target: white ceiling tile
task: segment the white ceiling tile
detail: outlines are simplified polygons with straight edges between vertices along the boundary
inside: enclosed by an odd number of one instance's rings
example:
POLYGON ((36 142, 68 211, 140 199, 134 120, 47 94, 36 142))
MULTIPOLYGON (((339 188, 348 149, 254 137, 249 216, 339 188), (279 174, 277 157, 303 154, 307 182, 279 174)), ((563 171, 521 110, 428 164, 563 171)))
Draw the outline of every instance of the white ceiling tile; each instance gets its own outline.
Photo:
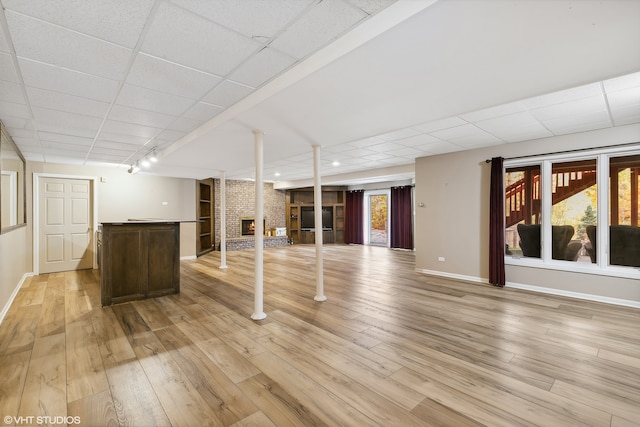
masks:
POLYGON ((7 11, 6 15, 17 56, 64 67, 94 75, 117 80, 123 78, 131 53, 129 49, 69 30, 21 15, 7 11))
POLYGON ((634 104, 625 107, 621 107, 611 110, 611 114, 614 124, 617 126, 625 125, 640 122, 640 104, 634 104))
POLYGON ((114 80, 99 77, 76 71, 26 59, 20 57, 19 64, 25 85, 101 101, 108 102, 112 101, 116 93, 118 86, 118 82, 114 80))
POLYGON ((4 0, 3 5, 7 10, 12 10, 86 34, 131 48, 135 46, 153 5, 153 0, 138 0, 134 1, 120 0, 49 0, 45 1, 35 0, 4 0), (73 9, 73 13, 69 13, 69 8, 73 9))
POLYGON ((9 131, 10 134, 14 139, 19 137, 26 138, 35 138, 35 130, 27 128, 28 121, 27 119, 23 119, 3 118, 2 121, 3 123, 9 131))
POLYGON ((395 141, 398 144, 408 147, 414 147, 428 143, 437 142, 441 141, 439 139, 431 135, 427 134, 420 134, 415 136, 395 141))
POLYGON ((208 95, 203 98, 203 101, 223 107, 228 107, 234 104, 255 90, 250 87, 228 80, 226 80, 212 90, 208 95))
POLYGON ((13 141, 20 146, 21 150, 30 151, 38 150, 42 147, 39 139, 31 137, 26 138, 14 136, 12 136, 13 141))
POLYGON ((553 117, 548 120, 543 121, 544 126, 556 135, 593 130, 612 126, 607 110, 602 110, 566 117, 553 117))
POLYGON ((328 161, 339 161, 341 162, 348 159, 350 159, 353 157, 345 155, 341 153, 323 153, 323 157, 324 159, 328 159, 328 161))
POLYGON ((160 92, 176 95, 193 99, 199 99, 221 81, 221 77, 200 71, 144 54, 141 53, 137 55, 130 72, 127 77, 127 83, 160 92))
POLYGON ((167 129, 173 130, 181 132, 189 132, 193 130, 202 124, 202 121, 198 120, 191 119, 184 116, 178 118, 172 122, 168 125, 167 129))
POLYGON ((116 155, 122 158, 126 158, 140 150, 141 146, 129 146, 127 150, 121 146, 116 147, 112 145, 104 146, 106 145, 99 145, 96 143, 93 147, 91 153, 94 154, 107 154, 116 155))
POLYGON ((201 121, 206 121, 224 111, 223 107, 202 102, 198 102, 197 104, 192 107, 184 113, 184 117, 190 119, 201 121))
POLYGON ((36 107, 31 108, 38 123, 38 129, 39 131, 88 137, 93 137, 97 131, 101 123, 101 119, 84 115, 47 109, 36 107))
POLYGON ((461 146, 453 144, 449 142, 443 141, 437 141, 439 142, 434 142, 415 147, 415 148, 430 154, 442 154, 446 153, 460 151, 464 149, 461 146))
POLYGON ((461 126, 432 132, 431 135, 445 141, 449 142, 469 148, 485 145, 491 145, 501 143, 502 141, 471 124, 461 126))
POLYGON ((385 141, 393 141, 411 137, 421 134, 419 131, 411 128, 406 128, 390 132, 384 134, 376 135, 376 138, 381 139, 385 141))
POLYGON ((15 83, 19 83, 19 81, 13 61, 10 54, 0 52, 0 80, 15 83))
POLYGON ((98 139, 94 145, 94 150, 100 153, 106 153, 111 151, 118 152, 122 152, 127 156, 139 150, 142 144, 131 144, 120 142, 111 141, 102 139, 98 139))
POLYGON ((612 91, 607 93, 607 100, 610 108, 613 109, 629 106, 636 105, 640 105, 640 86, 635 87, 631 87, 623 90, 612 91))
POLYGON ((391 155, 383 153, 378 152, 373 154, 369 154, 362 156, 365 159, 376 161, 378 161, 388 159, 392 157, 391 155))
POLYGON ((90 148, 90 144, 84 145, 60 143, 58 142, 42 141, 42 145, 45 152, 46 153, 54 152, 59 153, 69 152, 71 154, 81 155, 83 156, 87 154, 90 148))
POLYGON ((122 122, 138 124, 159 128, 163 128, 167 126, 178 118, 175 116, 169 115, 156 112, 118 105, 114 105, 109 115, 109 119, 122 122))
POLYGON ((611 79, 603 81, 603 85, 606 92, 617 91, 617 90, 633 88, 640 86, 640 72, 634 73, 611 79))
POLYGON ((557 119, 564 117, 569 117, 579 115, 584 115, 599 111, 606 110, 607 106, 605 100, 604 95, 600 94, 599 95, 561 103, 558 103, 544 107, 533 109, 529 112, 537 119, 544 122, 557 119))
POLYGON ((126 162, 129 157, 122 154, 114 153, 97 153, 93 151, 87 156, 87 162, 91 161, 96 162, 121 163, 126 162))
POLYGON ((538 121, 527 112, 521 112, 491 119, 481 121, 474 123, 474 125, 499 138, 505 141, 512 142, 520 141, 528 139, 534 139, 551 136, 553 134, 548 130, 538 121))
POLYGON ((366 147, 379 144, 385 142, 383 139, 375 137, 371 137, 353 141, 349 142, 345 144, 340 144, 327 147, 327 150, 345 151, 350 150, 354 148, 366 147))
POLYGON ((324 0, 316 5, 306 14, 288 28, 272 42, 271 46, 284 52, 296 58, 302 58, 322 47, 342 35, 359 21, 368 16, 363 12, 352 7, 339 0, 324 0))
POLYGON ((253 56, 230 75, 230 79, 253 87, 257 87, 279 74, 296 62, 296 59, 289 56, 274 49, 266 47, 257 54, 253 56))
POLYGON ((65 156, 65 152, 55 152, 49 153, 45 153, 46 162, 50 163, 54 163, 74 165, 83 165, 85 156, 80 154, 75 154, 71 153, 69 156, 65 156))
POLYGON ((444 119, 428 122, 418 125, 412 127, 412 128, 425 133, 429 133, 440 130, 450 128, 461 126, 469 123, 458 117, 450 117, 444 119))
POLYGON ((226 75, 260 48, 259 44, 248 38, 233 32, 172 4, 164 3, 159 7, 156 17, 152 23, 142 47, 142 52, 148 53, 154 56, 217 75, 222 76, 226 75))
POLYGON ((39 107, 84 115, 94 117, 102 118, 107 111, 109 106, 108 103, 80 97, 59 92, 50 91, 32 87, 26 88, 30 103, 33 107, 39 107))
POLYGON ((48 132, 38 132, 39 137, 42 142, 69 144, 86 147, 90 146, 93 140, 92 138, 86 137, 68 135, 52 133, 48 132))
POLYGON ((348 150, 341 153, 343 154, 352 157, 358 158, 362 158, 367 155, 372 155, 377 154, 377 152, 364 148, 354 148, 356 149, 348 150))
POLYGON ((193 105, 195 101, 191 99, 159 92, 129 84, 125 84, 120 92, 115 104, 146 110, 153 111, 170 115, 179 116, 185 111, 193 105))
POLYGON ((0 116, 3 120, 7 118, 22 119, 29 119, 32 118, 26 105, 22 103, 9 102, 0 100, 0 116))
POLYGON ((137 136, 120 133, 116 133, 108 131, 106 131, 103 129, 99 136, 98 141, 103 141, 106 143, 141 145, 145 144, 149 139, 143 136, 137 136))
POLYGON ((8 42, 5 35, 5 31, 3 29, 4 27, 3 20, 0 20, 0 52, 6 53, 10 53, 10 50, 8 42))
POLYGON ((369 160, 359 157, 349 157, 340 162, 342 163, 340 164, 351 165, 364 165, 369 163, 369 160))
POLYGON ((0 92, 2 95, 2 101, 22 104, 26 104, 22 89, 19 84, 6 81, 0 81, 0 92))
POLYGON ((243 34, 248 37, 258 37, 271 38, 304 10, 313 0, 280 0, 276 2, 261 0, 210 0, 206 1, 194 0, 173 0, 173 2, 206 18, 243 34))
POLYGON ((376 13, 385 8, 397 0, 348 0, 349 3, 360 9, 368 14, 372 14, 376 13))
POLYGON ((471 123, 512 114, 520 112, 525 111, 524 106, 517 102, 514 102, 480 110, 465 114, 460 115, 459 117, 471 123))
POLYGON ((389 142, 384 142, 379 144, 367 146, 366 148, 373 151, 378 152, 387 152, 394 151, 399 149, 406 148, 405 147, 401 145, 394 142, 388 141, 389 142))
POLYGON ((162 129, 154 127, 137 125, 128 123, 111 120, 107 120, 103 127, 103 132, 112 133, 144 138, 151 138, 157 135, 162 129))
POLYGON ((552 106, 556 104, 568 103, 568 102, 596 96, 602 94, 602 89, 599 83, 593 83, 591 84, 577 87, 540 96, 534 97, 519 101, 522 105, 528 109, 536 109, 538 108, 552 106))
POLYGON ((410 158, 415 158, 415 156, 419 155, 422 151, 418 149, 410 147, 402 147, 404 148, 400 148, 393 150, 392 154, 395 156, 398 156, 410 158))
POLYGON ((186 132, 182 132, 175 130, 169 129, 165 129, 159 134, 158 134, 154 140, 162 140, 175 141, 181 138, 186 135, 186 132))

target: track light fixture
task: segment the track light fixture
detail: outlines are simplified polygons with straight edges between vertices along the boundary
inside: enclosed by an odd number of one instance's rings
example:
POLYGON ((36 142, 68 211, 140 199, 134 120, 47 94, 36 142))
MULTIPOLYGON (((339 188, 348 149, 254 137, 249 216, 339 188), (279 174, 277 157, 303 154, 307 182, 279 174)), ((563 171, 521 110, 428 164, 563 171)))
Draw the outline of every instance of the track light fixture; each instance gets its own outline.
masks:
POLYGON ((140 169, 137 163, 137 161, 134 165, 133 163, 128 170, 128 173, 132 174, 136 174, 140 169))

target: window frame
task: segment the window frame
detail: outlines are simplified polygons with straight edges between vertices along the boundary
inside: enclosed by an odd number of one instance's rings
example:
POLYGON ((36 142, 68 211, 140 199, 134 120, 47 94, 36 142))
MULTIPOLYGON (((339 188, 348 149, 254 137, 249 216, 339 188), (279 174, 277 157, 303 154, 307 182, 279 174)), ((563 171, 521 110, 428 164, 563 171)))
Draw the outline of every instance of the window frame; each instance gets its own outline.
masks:
MULTIPOLYGON (((552 167, 554 163, 596 159, 597 181, 597 242, 609 242, 609 163, 611 157, 618 157, 636 155, 640 154, 640 143, 621 147, 611 147, 553 154, 545 154, 504 160, 503 173, 509 168, 539 165, 541 173, 541 254, 541 258, 525 257, 518 257, 505 254, 505 265, 548 269, 579 273, 594 274, 606 276, 636 279, 640 278, 640 267, 617 266, 609 264, 608 250, 609 245, 597 245, 597 263, 581 263, 559 260, 552 260, 551 255, 551 233, 552 191, 551 181, 552 173, 552 167)), ((503 204, 505 196, 503 187, 503 204)), ((503 225, 503 231, 507 229, 503 225)))

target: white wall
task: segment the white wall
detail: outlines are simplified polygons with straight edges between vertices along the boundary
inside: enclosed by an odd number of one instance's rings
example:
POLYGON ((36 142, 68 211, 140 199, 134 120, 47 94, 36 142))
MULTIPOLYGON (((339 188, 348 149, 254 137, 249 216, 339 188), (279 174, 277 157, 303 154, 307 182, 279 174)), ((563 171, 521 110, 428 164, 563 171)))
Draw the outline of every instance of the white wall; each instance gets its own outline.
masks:
MULTIPOLYGON (((486 282, 488 278, 489 202, 490 165, 484 160, 499 156, 506 158, 555 152, 569 150, 640 142, 640 124, 523 142, 416 159, 416 207, 422 201, 426 206, 416 208, 416 270, 464 279, 486 282), (445 262, 438 261, 438 257, 445 257, 445 262)), ((531 286, 558 293, 584 293, 605 299, 610 298, 640 303, 640 273, 637 280, 506 265, 506 279, 508 283, 531 286)))

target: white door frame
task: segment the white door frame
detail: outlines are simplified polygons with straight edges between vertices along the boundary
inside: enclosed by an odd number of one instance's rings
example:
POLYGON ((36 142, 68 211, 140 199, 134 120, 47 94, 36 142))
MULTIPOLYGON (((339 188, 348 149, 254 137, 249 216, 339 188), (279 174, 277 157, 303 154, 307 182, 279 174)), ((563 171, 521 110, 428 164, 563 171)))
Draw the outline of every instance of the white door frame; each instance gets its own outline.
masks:
POLYGON ((93 243, 93 268, 97 269, 97 257, 95 245, 95 233, 98 224, 97 205, 97 188, 96 183, 99 177, 46 173, 34 173, 33 210, 33 270, 37 276, 39 273, 39 259, 40 255, 39 248, 39 236, 40 220, 39 213, 40 209, 39 202, 39 197, 41 189, 40 179, 43 178, 78 179, 89 180, 91 185, 92 231, 93 235, 91 240, 93 243))

